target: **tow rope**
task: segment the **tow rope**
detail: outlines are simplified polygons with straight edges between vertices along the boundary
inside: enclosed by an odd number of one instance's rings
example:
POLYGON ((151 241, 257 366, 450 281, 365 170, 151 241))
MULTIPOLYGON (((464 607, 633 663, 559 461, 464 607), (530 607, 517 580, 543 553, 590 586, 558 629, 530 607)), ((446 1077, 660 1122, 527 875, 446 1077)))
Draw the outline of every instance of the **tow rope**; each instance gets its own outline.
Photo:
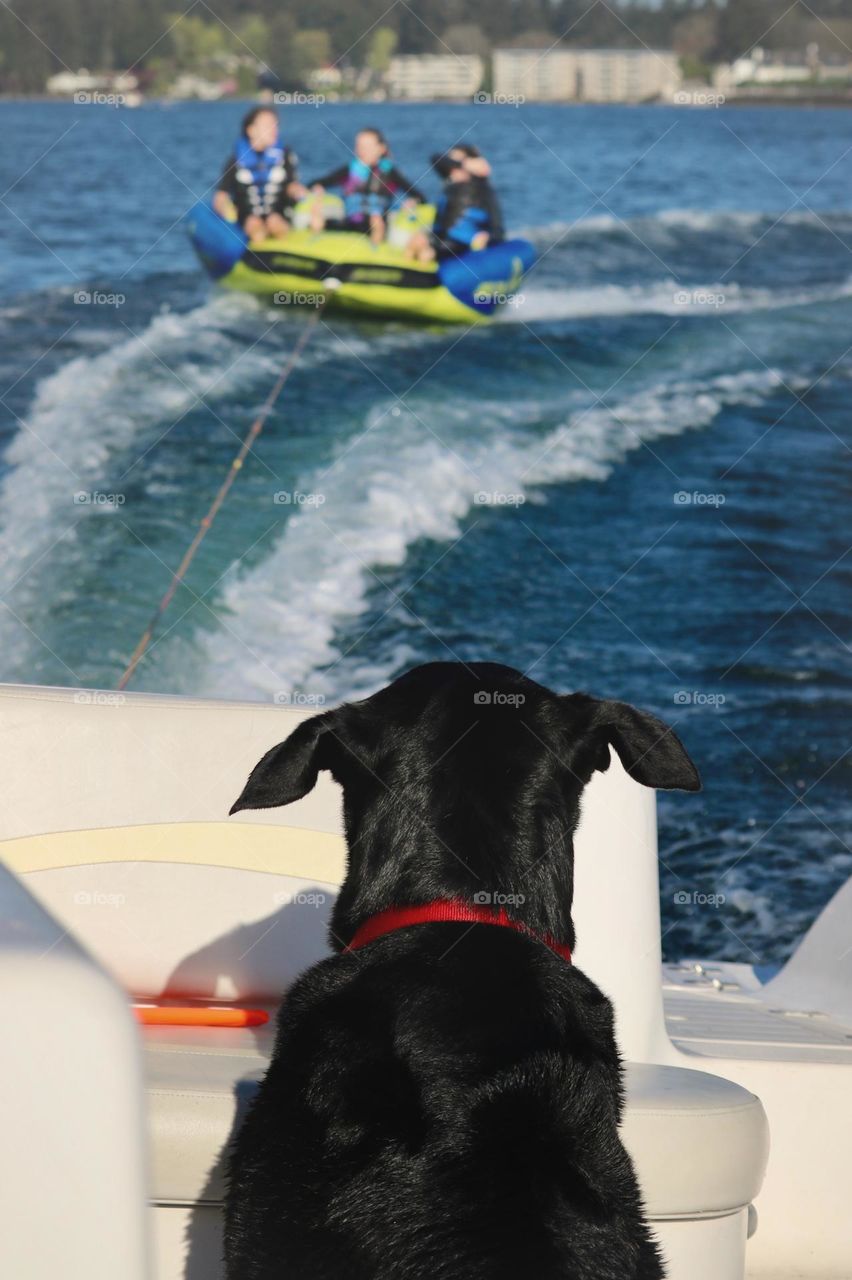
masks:
POLYGON ((224 480, 205 515, 200 522, 195 534, 170 582, 169 586, 153 614, 116 686, 117 690, 125 690, 153 637, 157 625, 165 613, 237 476, 247 455, 263 429, 266 421, 316 326, 323 307, 319 304, 304 328, 232 461, 224 480))

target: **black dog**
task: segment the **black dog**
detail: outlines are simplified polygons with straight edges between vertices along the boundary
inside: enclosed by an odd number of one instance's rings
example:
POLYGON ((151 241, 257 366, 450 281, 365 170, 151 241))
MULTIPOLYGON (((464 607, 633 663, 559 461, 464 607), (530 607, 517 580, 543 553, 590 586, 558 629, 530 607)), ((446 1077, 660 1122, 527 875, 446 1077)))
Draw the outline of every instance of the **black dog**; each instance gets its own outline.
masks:
POLYGON ((437 663, 417 668, 374 696, 307 720, 259 762, 232 811, 286 805, 313 789, 320 769, 328 769, 343 788, 349 862, 331 924, 333 955, 298 979, 282 1005, 273 1060, 231 1152, 224 1241, 228 1280, 659 1280, 665 1273, 646 1225, 632 1164, 618 1136, 623 1087, 609 1000, 565 957, 572 946, 573 845, 581 792, 594 771, 607 769, 612 745, 635 780, 649 787, 699 790, 698 774, 676 735, 656 718, 623 704, 578 694, 559 696, 501 665, 437 663))

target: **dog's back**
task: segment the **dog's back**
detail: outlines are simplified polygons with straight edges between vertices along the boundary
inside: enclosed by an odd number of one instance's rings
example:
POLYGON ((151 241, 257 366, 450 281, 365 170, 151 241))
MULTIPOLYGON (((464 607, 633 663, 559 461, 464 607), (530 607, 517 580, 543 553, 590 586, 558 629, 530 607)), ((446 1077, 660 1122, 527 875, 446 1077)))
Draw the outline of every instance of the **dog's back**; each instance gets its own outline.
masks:
POLYGON ((410 673, 370 699, 307 720, 257 765, 234 809, 283 805, 306 795, 324 767, 343 785, 349 865, 331 920, 332 957, 305 973, 284 1001, 272 1063, 232 1150, 226 1206, 227 1280, 643 1280, 660 1280, 664 1272, 646 1226, 631 1162, 620 1141, 621 1080, 610 1002, 572 963, 573 837, 582 789, 594 771, 607 768, 613 745, 636 780, 649 786, 698 788, 698 775, 677 738, 660 721, 631 707, 578 694, 560 697, 510 669, 490 664, 431 664, 410 673), (473 923, 475 903, 482 898, 508 904, 473 923), (373 927, 394 916, 390 933, 373 927))
POLYGON ((618 1137, 620 1075, 609 1002, 584 975, 536 941, 500 928, 435 923, 379 939, 362 952, 324 962, 305 975, 291 992, 283 1012, 274 1065, 237 1140, 232 1161, 231 1195, 236 1207, 228 1226, 232 1280, 267 1280, 284 1275, 296 1280, 516 1280, 520 1276, 546 1280, 651 1280, 664 1274, 645 1233, 632 1167, 618 1137))

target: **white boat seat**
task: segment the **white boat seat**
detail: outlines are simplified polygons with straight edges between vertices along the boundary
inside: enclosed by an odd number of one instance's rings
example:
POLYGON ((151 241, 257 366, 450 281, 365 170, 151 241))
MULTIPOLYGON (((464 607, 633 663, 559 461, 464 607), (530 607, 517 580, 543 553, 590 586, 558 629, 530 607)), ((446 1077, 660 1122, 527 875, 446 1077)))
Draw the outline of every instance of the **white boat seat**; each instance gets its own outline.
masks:
MULTIPOLYGON (((634 1160, 649 1216, 659 1218, 727 1213, 749 1204, 761 1186, 768 1152, 768 1127, 760 1101, 745 1089, 715 1075, 674 1067, 631 1064, 627 1065, 627 1109, 622 1134, 634 1160)), ((146 1028, 144 1033, 152 1164, 151 1200, 158 1204, 222 1203, 224 1156, 229 1137, 267 1066, 275 1034, 272 1023, 258 1031, 190 1028, 146 1028)))
MULTIPOLYGON (((234 1001, 253 1005, 277 1001, 299 972, 327 952, 327 918, 345 867, 339 790, 326 773, 307 797, 284 809, 225 815, 256 761, 300 723, 305 713, 272 704, 226 703, 150 695, 0 686, 0 759, 6 802, 0 811, 0 855, 52 916, 58 937, 70 932, 127 991, 138 997, 234 1001)), ((783 1064, 687 1057, 669 1040, 663 1016, 655 795, 630 780, 615 756, 585 792, 575 844, 576 963, 613 999, 619 1047, 629 1060, 676 1067, 629 1068, 625 1137, 634 1157, 671 1280, 744 1280, 747 1236, 756 1218, 748 1205, 758 1190, 767 1148, 766 1121, 753 1093, 766 1098, 773 1125, 774 1158, 756 1207, 760 1225, 749 1245, 749 1271, 755 1280, 797 1275, 848 1276, 849 1249, 841 1225, 848 1216, 837 1152, 848 1151, 848 1089, 834 1064, 812 1064, 805 1092, 783 1064), (743 1081, 745 1089, 688 1069, 694 1062, 743 1081)), ((153 1160, 149 1182, 158 1280, 221 1280, 222 1156, 241 1105, 265 1069, 273 1032, 145 1028, 148 1118, 153 1160)), ((6 1161, 15 1175, 18 1154, 6 1161)))

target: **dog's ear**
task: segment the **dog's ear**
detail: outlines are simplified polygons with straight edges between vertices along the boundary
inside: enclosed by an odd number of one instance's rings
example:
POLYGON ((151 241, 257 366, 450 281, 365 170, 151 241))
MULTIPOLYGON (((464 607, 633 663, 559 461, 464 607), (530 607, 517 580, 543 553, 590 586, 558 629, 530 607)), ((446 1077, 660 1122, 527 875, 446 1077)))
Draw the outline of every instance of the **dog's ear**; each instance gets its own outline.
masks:
POLYGON ((320 768, 327 767, 324 761, 324 748, 331 718, 329 714, 320 714, 301 723, 287 739, 269 750, 253 769, 241 794, 228 812, 233 815, 241 810, 284 806, 301 798, 314 788, 320 768))
POLYGON ((583 694, 571 694, 562 699, 568 713, 572 746, 572 767, 586 782, 594 770, 605 771, 610 764, 610 747, 614 747, 624 767, 633 779, 645 786, 660 789, 701 790, 701 783, 697 769, 673 729, 654 716, 623 702, 595 699, 583 694))

